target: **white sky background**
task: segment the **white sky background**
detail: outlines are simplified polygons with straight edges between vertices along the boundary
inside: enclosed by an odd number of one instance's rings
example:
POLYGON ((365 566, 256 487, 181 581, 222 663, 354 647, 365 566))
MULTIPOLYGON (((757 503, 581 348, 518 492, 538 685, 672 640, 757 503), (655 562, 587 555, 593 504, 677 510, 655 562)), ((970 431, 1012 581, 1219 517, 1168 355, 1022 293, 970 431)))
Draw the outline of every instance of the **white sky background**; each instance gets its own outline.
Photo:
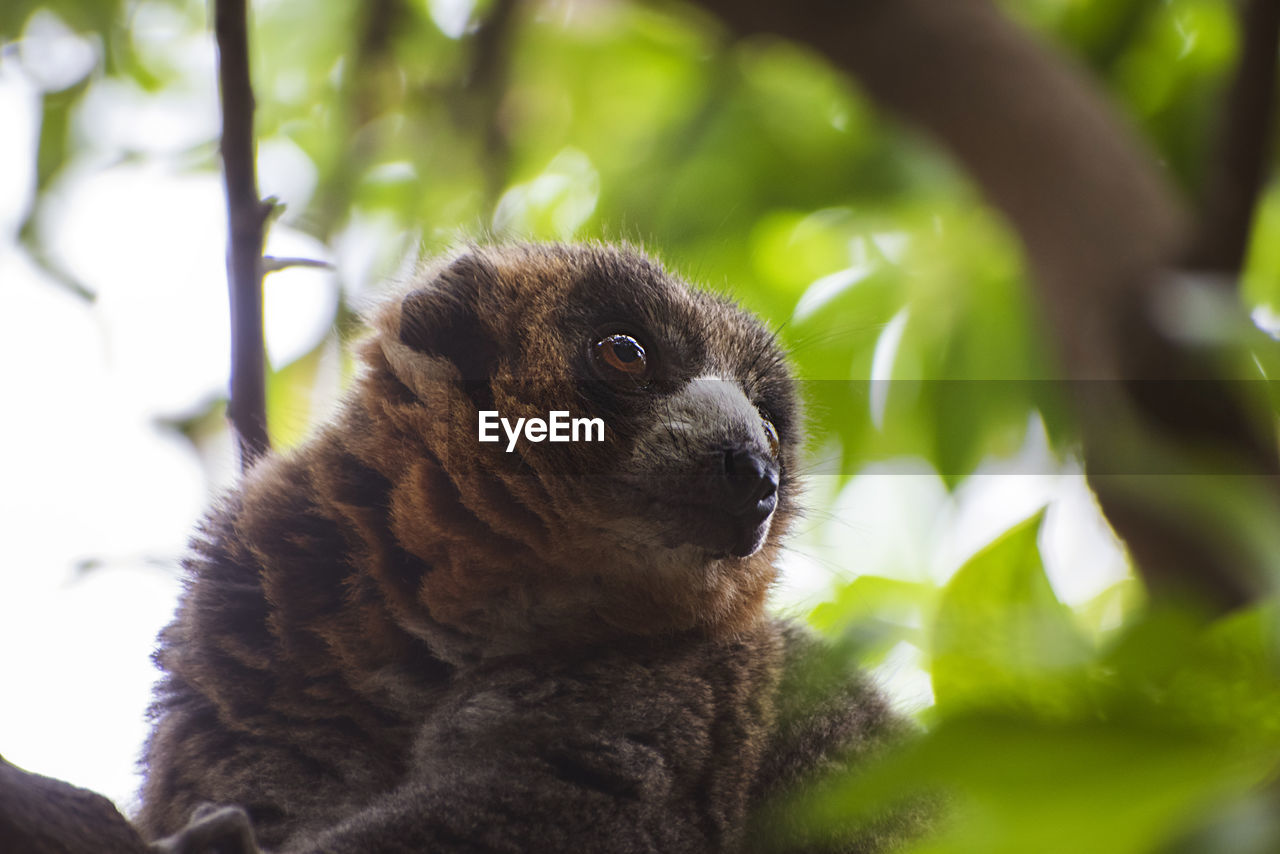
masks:
MULTIPOLYGON (((212 139, 217 127, 212 44, 187 34, 166 48, 183 62, 188 91, 150 96, 110 79, 96 82, 76 123, 87 154, 58 181, 56 202, 39 226, 57 261, 97 294, 91 303, 50 281, 16 244, 16 232, 31 204, 41 88, 57 89, 78 80, 97 59, 97 46, 67 33, 56 18, 45 13, 32 19, 17 50, 9 48, 0 59, 0 296, 4 319, 0 342, 0 399, 5 400, 0 445, 0 755, 23 767, 100 791, 127 806, 138 785, 134 764, 147 729, 144 715, 155 673, 149 659, 157 632, 170 619, 180 586, 177 562, 206 503, 233 475, 236 460, 228 439, 202 462, 185 438, 157 420, 192 414, 224 392, 230 352, 224 260, 225 212, 219 175, 184 170, 182 152, 212 139), (120 162, 122 150, 145 151, 142 161, 120 162)), ((267 288, 269 352, 280 366, 311 350, 329 330, 338 300, 333 273, 296 269, 270 277, 267 288)), ((309 163, 285 143, 263 144, 263 189, 300 209, 310 189, 309 163)), ((324 246, 282 225, 273 231, 269 253, 328 259, 324 246)), ((176 35, 159 6, 139 22, 157 43, 176 35)), ((369 248, 356 239, 342 261, 367 266, 369 248)))
MULTIPOLYGON (((135 38, 180 64, 186 84, 151 96, 114 81, 97 81, 76 124, 88 154, 58 181, 57 202, 38 226, 60 262, 98 295, 91 303, 50 282, 17 245, 16 232, 31 203, 40 90, 61 88, 81 78, 97 59, 97 45, 72 36, 47 12, 30 23, 20 48, 0 54, 0 399, 5 402, 0 429, 0 724, 0 755, 27 769, 100 791, 128 808, 138 787, 135 764, 147 728, 144 715, 155 673, 149 661, 156 633, 169 619, 180 588, 177 564, 187 538, 210 496, 234 476, 234 455, 228 440, 202 461, 184 438, 157 422, 191 413, 224 392, 229 355, 224 260, 225 215, 218 175, 184 170, 184 151, 212 140, 217 128, 212 44, 203 34, 188 34, 160 7, 143 4, 137 13, 135 38), (121 163, 122 150, 146 151, 146 158, 121 163)), ((805 531, 790 556, 778 600, 800 610, 857 570, 941 582, 970 554, 1013 523, 1050 504, 1042 545, 1054 587, 1067 602, 1081 602, 1125 574, 1123 560, 1077 474, 1001 476, 996 465, 952 495, 922 462, 919 474, 903 476, 900 462, 889 475, 873 469, 833 497, 814 484, 815 503, 833 499, 831 520, 805 531)), ((267 340, 272 361, 280 366, 311 350, 327 332, 336 307, 338 282, 363 289, 377 257, 398 249, 397 236, 376 223, 356 222, 330 250, 286 226, 275 226, 267 252, 334 260, 338 274, 301 270, 270 276, 267 283, 267 340)), ((263 140, 260 151, 261 188, 300 211, 314 186, 310 162, 286 140, 263 140)), ((928 703, 929 693, 914 650, 896 650, 882 675, 905 704, 928 703)), ((1047 460, 1041 431, 1032 430, 1024 455, 1047 460)), ((1051 471, 1022 461, 1018 471, 1051 471)))

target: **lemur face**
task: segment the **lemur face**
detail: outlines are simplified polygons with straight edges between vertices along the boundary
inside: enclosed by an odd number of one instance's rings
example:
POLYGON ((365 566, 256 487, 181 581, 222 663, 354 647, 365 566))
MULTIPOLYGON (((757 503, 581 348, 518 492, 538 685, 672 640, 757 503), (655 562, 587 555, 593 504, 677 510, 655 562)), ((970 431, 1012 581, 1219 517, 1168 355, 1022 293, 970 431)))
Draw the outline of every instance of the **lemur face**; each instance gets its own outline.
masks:
POLYGON ((780 350, 756 320, 731 304, 694 290, 654 269, 626 265, 620 276, 587 275, 574 284, 561 322, 567 339, 575 341, 581 352, 570 356, 579 377, 577 405, 609 424, 614 453, 588 488, 602 510, 599 524, 642 549, 690 547, 711 559, 747 558, 760 550, 768 540, 775 519, 790 511, 794 447, 798 430, 794 392, 780 350))
POLYGON ((795 503, 795 459, 800 427, 793 383, 774 339, 756 319, 726 300, 691 289, 639 253, 612 248, 526 246, 475 250, 459 258, 381 318, 381 351, 396 378, 436 410, 427 442, 466 506, 483 519, 495 496, 502 492, 539 524, 518 539, 529 551, 542 585, 556 586, 551 576, 575 582, 584 608, 612 622, 625 621, 628 601, 639 611, 666 610, 657 629, 742 620, 759 608, 774 573, 772 562, 795 503), (556 420, 568 441, 553 441, 554 423, 532 432, 519 426, 556 420))

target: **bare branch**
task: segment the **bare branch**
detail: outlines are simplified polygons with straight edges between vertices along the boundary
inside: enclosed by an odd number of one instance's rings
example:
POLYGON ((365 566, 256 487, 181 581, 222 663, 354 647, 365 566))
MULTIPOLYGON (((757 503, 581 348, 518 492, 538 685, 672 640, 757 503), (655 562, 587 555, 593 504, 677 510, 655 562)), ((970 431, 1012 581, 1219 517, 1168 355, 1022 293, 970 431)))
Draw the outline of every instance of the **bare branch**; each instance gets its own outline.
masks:
POLYGON ((228 248, 227 261, 231 308, 232 360, 228 415, 238 438, 242 468, 247 469, 269 446, 266 422, 265 383, 265 353, 262 304, 263 252, 265 226, 272 207, 260 199, 256 177, 254 127, 254 100, 249 71, 246 0, 215 0, 215 31, 218 48, 222 127, 221 151, 228 212, 228 248))

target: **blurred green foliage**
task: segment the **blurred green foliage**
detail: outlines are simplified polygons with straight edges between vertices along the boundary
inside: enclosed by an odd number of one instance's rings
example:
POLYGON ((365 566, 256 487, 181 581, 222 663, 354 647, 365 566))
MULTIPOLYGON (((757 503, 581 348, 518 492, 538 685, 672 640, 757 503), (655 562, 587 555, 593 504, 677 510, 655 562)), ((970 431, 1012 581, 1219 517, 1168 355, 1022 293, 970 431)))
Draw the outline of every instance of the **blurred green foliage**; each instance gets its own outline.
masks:
MULTIPOLYGON (((418 0, 261 0, 253 5, 252 42, 260 140, 294 145, 314 167, 317 184, 304 205, 285 211, 282 222, 332 244, 363 222, 393 223, 409 252, 441 250, 461 238, 624 239, 642 243, 694 280, 732 293, 778 328, 808 386, 814 454, 843 480, 868 461, 918 456, 955 487, 983 461, 1016 452, 1036 414, 1059 454, 1071 451, 1072 423, 1051 379, 1055 372, 1015 239, 967 180, 928 141, 878 114, 850 81, 801 47, 767 38, 734 41, 697 9, 664 3, 550 0, 529 5, 418 0)), ((1175 608, 1149 609, 1132 579, 1071 610, 1059 601, 1043 570, 1035 517, 1010 529, 942 584, 878 576, 876 566, 835 592, 811 619, 872 665, 902 642, 924 653, 935 703, 920 714, 927 733, 909 748, 828 786, 796 813, 805 821, 873 814, 926 783, 956 807, 921 852, 1280 851, 1275 774, 1280 752, 1280 652, 1274 603, 1207 624, 1175 608)), ((1238 46, 1233 4, 1223 0, 1009 0, 1005 8, 1088 68, 1142 134, 1175 183, 1194 199, 1202 183, 1216 107, 1238 46)), ((18 39, 38 7, 97 43, 102 61, 87 77, 44 95, 34 223, 48 186, 93 146, 68 128, 86 93, 106 80, 128 80, 148 94, 181 84, 181 63, 131 27, 141 13, 160 9, 189 34, 206 27, 203 0, 13 0, 0 6, 0 40, 18 39)), ((332 337, 292 364, 271 366, 269 401, 276 444, 296 443, 308 427, 287 413, 306 412, 318 362, 348 330, 352 311, 341 306, 332 337)), ((1260 210, 1243 292, 1250 308, 1280 314, 1280 184, 1271 183, 1260 210)), ((177 158, 184 169, 216 170, 216 141, 209 138, 177 158)), ((22 230, 31 256, 53 264, 36 228, 22 230)))
POLYGON ((921 854, 972 852, 1267 852, 1280 846, 1280 816, 1275 807, 1273 782, 1280 741, 1280 643, 1274 602, 1239 613, 1208 626, 1178 608, 1134 610, 1123 625, 1101 634, 1087 631, 1088 608, 1074 616, 1054 596, 1037 555, 1039 515, 1017 526, 969 560, 938 595, 916 596, 927 631, 936 704, 928 713, 928 732, 904 750, 829 783, 800 803, 792 817, 801 827, 820 828, 858 816, 873 818, 924 789, 950 799, 938 834, 910 849, 921 854))

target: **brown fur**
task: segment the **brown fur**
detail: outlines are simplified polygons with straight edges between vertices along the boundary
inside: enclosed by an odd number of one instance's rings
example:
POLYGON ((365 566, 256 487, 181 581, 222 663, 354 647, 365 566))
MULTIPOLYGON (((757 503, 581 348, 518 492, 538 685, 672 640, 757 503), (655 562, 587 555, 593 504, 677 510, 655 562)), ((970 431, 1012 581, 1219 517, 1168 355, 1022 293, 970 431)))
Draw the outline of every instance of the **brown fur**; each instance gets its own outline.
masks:
POLYGON ((857 679, 832 690, 848 702, 805 724, 777 718, 778 683, 804 637, 762 615, 778 549, 794 510, 799 417, 791 382, 772 336, 734 304, 686 287, 637 251, 604 247, 517 246, 473 250, 422 274, 420 288, 382 305, 360 350, 365 368, 340 417, 296 452, 264 459, 207 522, 189 563, 190 586, 156 657, 167 675, 157 700, 140 824, 151 839, 177 831, 201 801, 242 805, 265 846, 324 851, 503 850, 711 851, 741 848, 748 808, 838 757, 863 752, 896 727, 882 702, 857 679), (762 547, 745 558, 724 553, 721 510, 697 497, 719 452, 698 445, 700 425, 678 433, 675 422, 698 416, 697 378, 711 373, 734 387, 732 441, 761 444, 762 429, 747 404, 766 407, 780 434, 778 504, 762 547), (509 416, 544 416, 552 408, 605 418, 604 443, 481 444, 474 439, 479 408, 509 416), (644 393, 620 394, 590 370, 586 349, 601 329, 620 322, 640 331, 656 367, 644 393))

